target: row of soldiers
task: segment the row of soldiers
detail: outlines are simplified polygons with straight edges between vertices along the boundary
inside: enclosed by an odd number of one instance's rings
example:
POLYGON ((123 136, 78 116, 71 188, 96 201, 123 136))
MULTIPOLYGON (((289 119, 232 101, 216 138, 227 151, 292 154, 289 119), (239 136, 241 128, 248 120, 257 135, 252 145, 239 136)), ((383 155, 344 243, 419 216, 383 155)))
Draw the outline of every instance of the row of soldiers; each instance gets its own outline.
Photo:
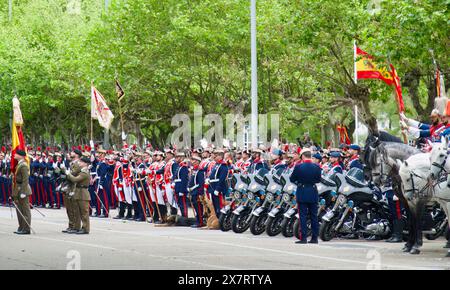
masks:
MULTIPOLYGON (((83 159, 88 162, 89 182, 86 189, 89 194, 85 197, 89 202, 88 215, 108 218, 111 209, 119 208, 119 214, 114 218, 141 221, 151 221, 157 224, 165 222, 168 215, 179 214, 184 217, 188 216, 189 205, 195 210, 196 222, 195 227, 204 226, 204 197, 211 200, 217 217, 230 191, 229 180, 233 171, 252 172, 264 168, 277 170, 281 168, 292 171, 295 165, 300 162, 300 148, 296 145, 279 149, 230 150, 207 148, 196 148, 188 152, 177 152, 173 149, 136 151, 125 146, 122 151, 92 150, 86 147, 84 152, 78 148, 72 148, 71 153, 29 151, 30 169, 29 183, 31 188, 30 202, 37 207, 59 208, 65 204, 70 220, 74 220, 70 210, 70 203, 72 198, 68 195, 72 189, 67 175, 74 174, 72 167, 83 159)), ((312 160, 320 166, 325 173, 332 171, 338 172, 355 166, 362 167, 359 161, 359 146, 353 145, 337 149, 325 150, 313 146, 312 160)), ((2 202, 7 203, 11 183, 8 170, 9 166, 8 156, 0 154, 2 174, 0 182, 2 202)), ((71 221, 67 230, 70 231, 75 223, 71 221)), ((79 174, 79 168, 75 174, 79 174)))

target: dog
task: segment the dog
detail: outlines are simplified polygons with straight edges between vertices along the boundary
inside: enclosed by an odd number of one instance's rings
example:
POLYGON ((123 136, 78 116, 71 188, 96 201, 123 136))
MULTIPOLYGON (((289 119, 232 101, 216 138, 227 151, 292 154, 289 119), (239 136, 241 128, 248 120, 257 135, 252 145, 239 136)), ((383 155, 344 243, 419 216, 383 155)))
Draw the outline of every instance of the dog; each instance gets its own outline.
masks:
POLYGON ((213 230, 217 230, 220 228, 219 221, 215 213, 215 211, 211 199, 206 199, 202 195, 200 199, 203 205, 204 209, 204 214, 207 219, 206 227, 202 228, 205 229, 213 230))

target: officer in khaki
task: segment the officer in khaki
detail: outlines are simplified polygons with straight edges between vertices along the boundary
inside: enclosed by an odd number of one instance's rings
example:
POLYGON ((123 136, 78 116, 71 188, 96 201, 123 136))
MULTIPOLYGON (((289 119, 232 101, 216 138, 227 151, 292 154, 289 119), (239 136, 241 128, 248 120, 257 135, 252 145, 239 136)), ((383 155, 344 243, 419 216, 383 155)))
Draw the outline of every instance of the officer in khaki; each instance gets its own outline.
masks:
POLYGON ((76 177, 71 173, 67 173, 67 179, 73 183, 74 183, 74 189, 72 199, 73 199, 74 213, 75 217, 74 224, 74 229, 77 230, 76 234, 89 234, 90 230, 89 213, 89 209, 90 195, 88 189, 90 182, 90 173, 88 167, 90 163, 90 159, 87 157, 82 157, 78 162, 78 164, 81 169, 80 173, 76 177))
POLYGON ((18 161, 17 167, 16 167, 13 187, 12 196, 13 201, 16 207, 17 215, 18 217, 19 227, 15 234, 24 235, 30 234, 31 218, 30 206, 29 201, 29 196, 32 194, 30 185, 29 184, 29 179, 30 169, 25 159, 26 155, 26 152, 21 150, 17 150, 14 159, 18 161))
MULTIPOLYGON (((69 181, 68 189, 64 191, 64 203, 69 221, 68 228, 62 231, 64 233, 77 233, 79 229, 75 229, 75 222, 78 218, 77 219, 76 203, 73 197, 74 196, 75 184, 69 181)), ((70 174, 73 176, 78 176, 81 171, 79 164, 79 160, 82 155, 81 150, 76 149, 71 152, 70 174)), ((64 167, 61 168, 63 175, 67 179, 66 171, 64 167)))

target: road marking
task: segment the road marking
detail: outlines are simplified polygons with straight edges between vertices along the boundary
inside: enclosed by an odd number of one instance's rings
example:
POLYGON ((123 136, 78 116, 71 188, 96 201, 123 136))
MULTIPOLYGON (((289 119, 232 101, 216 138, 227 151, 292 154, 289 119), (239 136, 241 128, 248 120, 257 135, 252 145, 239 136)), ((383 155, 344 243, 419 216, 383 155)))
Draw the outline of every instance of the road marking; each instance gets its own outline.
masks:
MULTIPOLYGON (((172 260, 190 264, 195 264, 203 266, 208 267, 227 270, 240 270, 239 268, 217 265, 209 264, 201 262, 193 261, 186 260, 176 256, 161 256, 144 253, 134 250, 121 249, 112 247, 89 243, 73 241, 69 240, 52 238, 36 236, 37 235, 28 235, 23 237, 34 239, 63 243, 66 244, 68 243, 77 245, 82 246, 102 249, 116 251, 124 253, 129 253, 141 256, 145 256, 153 258, 158 258, 166 260, 172 260)), ((11 236, 15 234, 0 231, 1 234, 5 234, 11 236)), ((43 222, 49 224, 53 224, 50 222, 43 222)))
MULTIPOLYGON (((211 243, 224 246, 236 247, 266 252, 271 252, 277 254, 281 254, 290 256, 295 255, 309 258, 320 259, 344 263, 350 263, 362 265, 367 265, 368 261, 345 259, 337 258, 326 256, 317 255, 294 252, 262 247, 250 246, 233 243, 223 242, 211 240, 178 237, 165 234, 155 235, 148 232, 132 232, 108 229, 101 229, 92 227, 97 231, 139 236, 153 237, 166 238, 164 239, 170 238, 180 240, 206 243, 211 244, 211 243)), ((150 257, 164 258, 165 259, 175 257, 173 256, 156 256, 129 250, 124 250, 93 244, 64 240, 53 239, 33 236, 34 238, 43 239, 48 239, 56 242, 73 243, 86 246, 94 247, 98 247, 106 249, 111 249, 123 252, 133 253, 141 255, 146 255, 150 257)), ((381 264, 382 267, 405 269, 436 269, 429 267, 421 267, 387 264, 381 264)), ((210 267, 230 269, 235 269, 233 268, 196 262, 183 260, 176 257, 178 261, 198 264, 210 267)), ((46 224, 61 225, 60 223, 51 222, 38 219, 38 222, 46 224)), ((331 249, 329 248, 336 249, 333 246, 319 245, 321 247, 331 249)), ((254 237, 244 237, 248 240, 261 240, 254 237)), ((381 248, 385 249, 384 247, 373 245, 373 248, 381 248)), ((238 238, 243 239, 243 236, 235 236, 238 238)), ((218 234, 213 236, 219 236, 218 234)))

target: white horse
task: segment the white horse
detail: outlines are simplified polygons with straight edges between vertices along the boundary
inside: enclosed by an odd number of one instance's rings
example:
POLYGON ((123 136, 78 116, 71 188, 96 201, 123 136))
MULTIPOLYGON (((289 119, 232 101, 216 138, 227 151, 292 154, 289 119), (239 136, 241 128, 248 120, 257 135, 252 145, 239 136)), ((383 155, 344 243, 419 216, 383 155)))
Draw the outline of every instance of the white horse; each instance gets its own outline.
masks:
POLYGON ((436 181, 440 173, 450 167, 450 161, 447 165, 447 140, 443 139, 441 143, 435 143, 431 153, 422 153, 411 156, 403 162, 399 162, 399 174, 401 178, 405 197, 406 197, 411 214, 411 221, 410 238, 405 246, 404 251, 413 254, 420 254, 419 248, 422 244, 422 238, 421 223, 426 204, 434 200, 438 201, 448 217, 449 212, 450 190, 447 185, 447 180, 440 183, 436 181))

